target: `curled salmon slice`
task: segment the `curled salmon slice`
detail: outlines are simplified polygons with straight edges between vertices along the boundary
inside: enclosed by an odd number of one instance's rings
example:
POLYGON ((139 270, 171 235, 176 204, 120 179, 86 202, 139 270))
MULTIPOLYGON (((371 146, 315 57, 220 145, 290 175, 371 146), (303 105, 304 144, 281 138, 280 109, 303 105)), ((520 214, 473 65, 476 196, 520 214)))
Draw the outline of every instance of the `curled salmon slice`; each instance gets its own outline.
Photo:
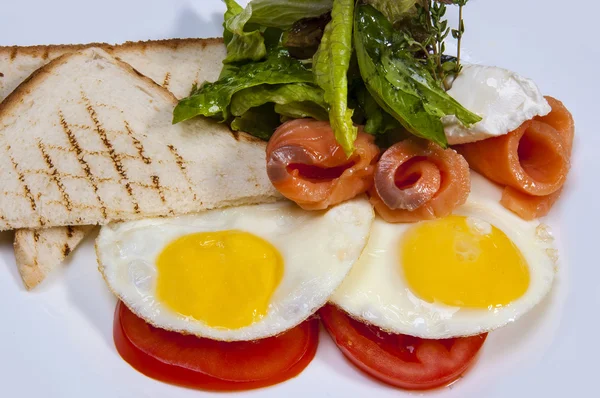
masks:
POLYGON ((500 203, 506 208, 510 210, 525 220, 532 220, 547 215, 560 196, 562 188, 551 194, 543 196, 535 196, 526 194, 511 187, 506 187, 503 192, 501 201, 500 203))
POLYGON ((376 168, 374 178, 374 186, 370 189, 371 202, 380 216, 388 222, 413 222, 447 216, 456 208, 466 202, 470 189, 469 167, 464 158, 452 149, 443 149, 434 143, 413 139, 409 139, 398 143, 389 148, 381 157, 376 168))
POLYGON ((574 137, 575 127, 574 120, 571 114, 561 101, 549 96, 545 97, 552 109, 548 115, 540 117, 536 117, 535 119, 552 127, 556 130, 563 140, 564 146, 569 156, 571 155, 574 137))
POLYGON ((549 114, 526 122, 517 129, 504 136, 493 138, 478 142, 456 146, 457 150, 465 157, 471 167, 493 181, 506 186, 500 203, 524 219, 533 219, 546 215, 559 197, 570 167, 570 158, 574 135, 574 123, 571 114, 561 102, 551 97, 546 98, 552 109, 549 114))
POLYGON ((522 124, 519 128, 505 135, 473 143, 465 144, 456 146, 457 151, 463 155, 473 169, 490 179, 502 185, 509 186, 524 193, 537 196, 548 195, 558 190, 564 183, 569 166, 568 156, 563 145, 563 140, 553 127, 539 121, 531 120, 522 124))
POLYGON ((284 196, 293 201, 305 210, 321 210, 350 199, 368 190, 372 184, 375 163, 379 154, 379 149, 374 142, 374 137, 359 130, 354 153, 348 158, 336 140, 329 123, 310 119, 296 119, 282 124, 271 138, 267 146, 267 173, 274 187, 284 196))

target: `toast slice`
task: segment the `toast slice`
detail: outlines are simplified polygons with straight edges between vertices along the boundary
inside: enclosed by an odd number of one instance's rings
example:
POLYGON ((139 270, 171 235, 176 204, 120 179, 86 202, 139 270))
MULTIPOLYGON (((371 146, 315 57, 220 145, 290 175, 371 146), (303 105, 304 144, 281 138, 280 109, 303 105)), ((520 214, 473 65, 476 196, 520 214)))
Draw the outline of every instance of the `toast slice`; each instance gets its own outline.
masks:
POLYGON ((0 196, 0 229, 30 228, 69 225, 103 224, 112 221, 181 214, 222 206, 262 202, 276 199, 278 195, 270 184, 264 169, 264 143, 244 134, 233 134, 226 126, 201 119, 173 126, 171 122, 171 112, 177 101, 172 94, 101 49, 91 48, 62 56, 39 70, 8 97, 0 106, 0 166, 4 189, 0 196))
MULTIPOLYGON (((23 47, 0 47, 0 102, 34 71, 56 58, 67 53, 96 46, 100 47, 130 64, 137 70, 172 92, 179 98, 186 96, 193 84, 217 79, 221 64, 226 52, 221 39, 175 39, 140 42, 129 42, 114 46, 106 44, 68 45, 58 45, 23 47)), ((53 270, 57 269, 92 228, 87 226, 70 226, 35 230, 31 229, 21 229, 16 232, 14 240, 15 256, 18 269, 26 287, 31 290, 44 280, 53 270)))
POLYGON ((214 81, 218 78, 226 51, 221 38, 209 38, 207 39, 174 39, 138 42, 129 42, 118 45, 111 45, 104 43, 95 43, 79 45, 54 45, 21 47, 17 46, 5 47, 0 47, 0 101, 6 97, 20 84, 35 71, 59 56, 92 47, 99 47, 112 55, 129 64, 135 69, 170 91, 178 98, 182 98, 188 95, 193 84, 199 84, 205 81, 214 81))
POLYGON ((15 257, 19 272, 24 283, 27 289, 32 289, 41 283, 49 274, 60 266, 66 258, 94 227, 92 226, 81 226, 75 227, 67 226, 42 229, 20 229, 15 232, 14 249, 15 257))

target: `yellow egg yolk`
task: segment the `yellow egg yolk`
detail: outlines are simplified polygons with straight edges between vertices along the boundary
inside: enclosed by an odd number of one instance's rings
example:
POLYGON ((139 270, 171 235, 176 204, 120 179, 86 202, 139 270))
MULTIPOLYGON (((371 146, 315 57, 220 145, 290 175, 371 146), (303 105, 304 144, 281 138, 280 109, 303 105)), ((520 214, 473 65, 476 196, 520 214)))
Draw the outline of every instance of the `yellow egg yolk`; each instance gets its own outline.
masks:
POLYGON ((486 308, 504 306, 519 298, 527 291, 530 279, 529 270, 525 259, 520 251, 504 232, 489 224, 476 219, 457 216, 451 216, 439 220, 424 222, 413 227, 404 236, 400 246, 400 258, 405 278, 412 292, 427 302, 437 302, 452 306, 472 308, 486 308))
POLYGON ((167 245, 157 258, 157 299, 175 311, 201 321, 212 327, 235 329, 247 326, 260 319, 267 313, 269 302, 283 275, 283 259, 277 249, 264 239, 246 232, 234 230, 225 231, 194 233, 179 238, 167 245))

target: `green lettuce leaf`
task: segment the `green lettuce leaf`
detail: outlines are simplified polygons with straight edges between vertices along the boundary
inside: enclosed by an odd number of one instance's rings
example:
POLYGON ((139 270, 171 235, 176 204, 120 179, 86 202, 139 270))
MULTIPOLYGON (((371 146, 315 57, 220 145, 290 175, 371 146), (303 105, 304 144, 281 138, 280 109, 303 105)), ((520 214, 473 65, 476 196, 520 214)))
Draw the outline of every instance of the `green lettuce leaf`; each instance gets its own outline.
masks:
POLYGON ((247 110, 244 114, 233 119, 230 126, 233 131, 242 131, 250 134, 264 140, 268 140, 271 136, 277 127, 281 124, 280 117, 276 112, 272 103, 267 103, 267 104, 247 110))
POLYGON ((312 83, 314 79, 311 71, 299 61, 290 57, 286 50, 279 49, 271 53, 265 61, 246 64, 239 67, 228 68, 226 73, 217 81, 213 83, 205 83, 194 91, 189 97, 180 100, 174 111, 173 123, 177 123, 200 115, 217 118, 225 122, 230 115, 229 105, 234 94, 245 89, 265 84, 312 83))
POLYGON ((251 16, 249 21, 262 26, 279 28, 285 30, 289 29, 297 21, 304 18, 318 17, 332 10, 333 0, 252 0, 245 9, 250 10, 251 16))
POLYGON ((478 122, 482 118, 462 107, 460 103, 446 93, 446 91, 440 87, 434 78, 425 70, 421 64, 415 62, 413 56, 403 51, 399 51, 390 56, 386 56, 382 57, 382 64, 386 71, 386 79, 391 83, 398 87, 403 87, 404 92, 409 92, 414 95, 418 95, 422 97, 425 110, 430 114, 440 118, 446 115, 454 115, 464 124, 468 126, 478 122), (405 82, 409 82, 413 84, 405 86, 405 82), (417 76, 421 78, 414 78, 417 76))
POLYGON ((275 112, 279 114, 283 117, 286 117, 291 119, 310 118, 325 121, 329 119, 328 112, 321 106, 311 101, 298 101, 284 104, 275 104, 275 112))
POLYGON ((433 78, 410 54, 394 48, 393 43, 394 29, 385 16, 370 5, 362 5, 357 8, 355 16, 355 26, 354 35, 356 52, 361 74, 367 88, 375 100, 384 110, 395 118, 412 134, 432 141, 443 147, 448 147, 441 119, 445 115, 455 115, 466 127, 482 119, 463 107, 438 86, 433 78))
POLYGON ((244 8, 239 5, 235 0, 224 0, 226 6, 226 10, 224 16, 223 29, 224 27, 223 36, 225 45, 229 44, 233 37, 233 32, 227 28, 227 22, 236 16, 244 11, 244 8))
POLYGON ((387 133, 388 131, 401 128, 400 123, 390 115, 382 109, 371 95, 364 85, 362 85, 354 91, 359 105, 363 112, 366 122, 364 127, 364 131, 370 134, 378 135, 387 133))
POLYGON ((292 27, 295 22, 301 19, 316 17, 328 12, 332 7, 333 0, 253 0, 244 9, 234 0, 224 0, 227 7, 224 17, 224 39, 227 49, 227 56, 223 62, 226 64, 262 60, 267 54, 264 34, 266 28, 276 28, 286 30, 292 27))
POLYGON ((310 102, 321 109, 321 112, 327 112, 327 105, 324 101, 322 89, 305 83, 295 83, 291 84, 269 85, 262 85, 242 90, 232 96, 231 107, 231 113, 235 116, 240 116, 250 109, 270 102, 280 105, 284 105, 299 102, 310 102))
POLYGON ((417 11, 415 5, 418 3, 422 4, 424 0, 366 0, 365 3, 371 5, 385 16, 390 21, 394 23, 405 18, 409 14, 413 14, 417 11))
POLYGON ((313 70, 316 82, 325 91, 325 100, 329 106, 329 119, 336 138, 348 156, 354 151, 354 142, 357 136, 357 130, 352 121, 352 110, 347 107, 348 87, 347 74, 352 53, 352 39, 354 0, 334 0, 331 16, 332 20, 326 27, 318 49, 313 59, 313 70))
POLYGON ((224 39, 227 49, 227 55, 223 62, 227 64, 244 61, 257 61, 262 59, 266 56, 267 52, 262 32, 257 29, 246 31, 247 24, 252 14, 251 9, 243 8, 233 0, 225 0, 227 8, 224 17, 224 39))

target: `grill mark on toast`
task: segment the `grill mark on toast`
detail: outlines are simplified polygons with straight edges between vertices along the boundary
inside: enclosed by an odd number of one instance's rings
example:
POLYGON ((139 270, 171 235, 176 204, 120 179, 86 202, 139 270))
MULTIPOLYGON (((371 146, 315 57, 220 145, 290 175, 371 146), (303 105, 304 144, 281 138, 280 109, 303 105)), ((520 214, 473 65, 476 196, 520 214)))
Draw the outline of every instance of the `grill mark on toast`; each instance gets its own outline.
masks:
POLYGON ((68 243, 65 243, 63 249, 63 256, 66 257, 70 254, 72 249, 70 247, 68 243))
POLYGON ((74 230, 72 226, 67 226, 67 238, 69 238, 69 239, 73 237, 74 230))
POLYGON ((72 211, 72 205, 71 200, 68 194, 65 189, 64 185, 61 180, 61 177, 53 163, 50 157, 41 141, 38 142, 38 147, 50 172, 50 176, 54 181, 57 186, 60 193, 64 201, 63 205, 65 206, 68 211, 72 211))
POLYGON ((135 136, 133 132, 130 127, 129 123, 125 120, 125 128, 127 132, 127 134, 131 139, 140 157, 145 164, 151 164, 151 159, 146 156, 144 148, 142 144, 135 136))
POLYGON ((192 194, 194 200, 197 200, 197 194, 193 191, 192 187, 193 185, 187 171, 185 162, 182 156, 178 152, 176 148, 169 143, 168 148, 174 157, 178 166, 188 185, 189 190, 192 194))
POLYGON ((138 203, 133 194, 132 188, 121 161, 108 138, 106 132, 99 121, 98 116, 89 99, 82 91, 81 96, 86 106, 86 109, 95 127, 95 130, 99 136, 104 145, 109 150, 109 155, 117 172, 125 183, 126 190, 131 200, 135 213, 140 213, 139 203, 138 203))
POLYGON ((107 211, 105 203, 100 196, 98 191, 97 178, 93 174, 89 165, 85 160, 83 156, 83 151, 74 134, 71 130, 64 117, 63 111, 59 111, 58 116, 63 130, 66 135, 72 149, 75 153, 78 160, 93 188, 96 197, 100 205, 100 208, 104 219, 107 219, 107 211))
POLYGON ((18 46, 13 46, 11 50, 10 56, 10 60, 13 61, 14 61, 17 55, 18 51, 18 46))
MULTIPOLYGON (((151 178, 155 189, 158 191, 160 198, 163 203, 167 202, 166 201, 162 187, 160 183, 160 181, 159 176, 155 175, 154 174, 151 178)), ((174 211, 170 210, 171 213, 174 211)))
POLYGON ((44 60, 47 60, 49 57, 49 47, 46 47, 42 56, 43 61, 44 60))
POLYGON ((163 81, 162 86, 166 89, 168 89, 170 83, 171 73, 167 71, 163 81))
MULTIPOLYGON (((31 174, 44 175, 52 177, 52 172, 45 169, 40 170, 26 170, 24 174, 31 174)), ((75 179, 89 181, 89 177, 85 176, 75 175, 67 173, 63 173, 60 177, 67 177, 71 179, 75 179)), ((95 183, 102 183, 114 181, 109 177, 95 177, 95 183)), ((42 193, 38 193, 36 196, 36 200, 38 201, 43 197, 42 193)), ((3 193, 6 195, 13 194, 11 193, 3 193)), ((136 184, 133 181, 132 184, 136 184)), ((20 196, 19 194, 14 196, 20 196)))
MULTIPOLYGON (((37 210, 36 202, 31 190, 25 181, 25 175, 19 171, 19 165, 10 154, 11 150, 10 144, 6 147, 7 153, 8 151, 10 161, 17 175, 17 176, 23 187, 23 190, 25 195, 29 201, 32 210, 35 211, 37 210)), ((40 220, 40 225, 43 225, 41 218, 40 220)))
POLYGON ((37 243, 39 241, 40 235, 38 230, 34 230, 33 233, 33 238, 35 243, 37 243))
MULTIPOLYGON (((131 139, 140 157, 144 163, 148 165, 152 164, 152 159, 146 156, 144 147, 142 143, 137 139, 128 122, 125 120, 125 127, 127 134, 131 139)), ((157 191, 162 202, 166 204, 166 199, 164 194, 164 190, 157 175, 151 176, 153 186, 149 187, 157 191)), ((140 183, 136 183, 136 185, 144 186, 148 188, 148 186, 140 183)), ((174 210, 169 209, 170 214, 174 214, 174 210)))
MULTIPOLYGON (((142 183, 144 182, 131 181, 129 185, 151 190, 156 190, 156 185, 153 180, 152 183, 142 183)), ((77 203, 72 203, 72 208, 82 210, 92 210, 98 208, 94 205, 90 205, 77 203)), ((164 192, 176 193, 183 194, 182 190, 175 187, 164 186, 160 183, 160 189, 164 192)), ((64 201, 60 200, 54 200, 46 198, 46 202, 49 204, 60 205, 64 205, 64 201)), ((17 198, 21 198, 23 195, 18 193, 10 192, 6 192, 1 195, 10 196, 17 198)), ((114 182, 114 179, 108 178, 97 178, 96 182, 106 183, 107 182, 114 182)), ((66 177, 79 179, 89 181, 88 177, 80 176, 62 175, 62 177, 66 177)), ((40 170, 37 174, 43 174, 52 177, 52 174, 46 170, 40 170)), ((82 220, 78 219, 73 225, 79 224, 82 220)), ((192 189, 188 187, 187 190, 193 193, 192 189)), ((44 195, 38 195, 40 199, 44 195)), ((220 175, 224 177, 224 174, 220 175)))

